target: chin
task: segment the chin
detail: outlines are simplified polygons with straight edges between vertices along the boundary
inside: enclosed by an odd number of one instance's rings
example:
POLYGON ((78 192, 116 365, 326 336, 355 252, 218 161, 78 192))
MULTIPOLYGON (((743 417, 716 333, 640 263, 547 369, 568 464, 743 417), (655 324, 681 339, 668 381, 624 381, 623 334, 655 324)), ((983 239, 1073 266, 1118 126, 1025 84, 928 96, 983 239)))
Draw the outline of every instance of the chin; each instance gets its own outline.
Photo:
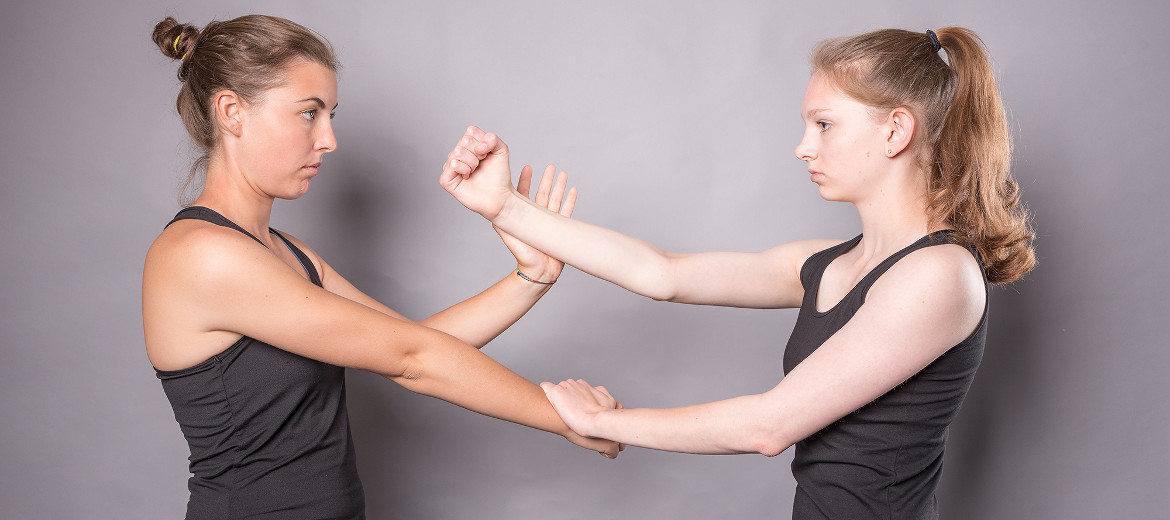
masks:
POLYGON ((847 202, 851 203, 855 200, 844 193, 828 188, 823 185, 819 185, 819 194, 823 200, 833 202, 847 202))

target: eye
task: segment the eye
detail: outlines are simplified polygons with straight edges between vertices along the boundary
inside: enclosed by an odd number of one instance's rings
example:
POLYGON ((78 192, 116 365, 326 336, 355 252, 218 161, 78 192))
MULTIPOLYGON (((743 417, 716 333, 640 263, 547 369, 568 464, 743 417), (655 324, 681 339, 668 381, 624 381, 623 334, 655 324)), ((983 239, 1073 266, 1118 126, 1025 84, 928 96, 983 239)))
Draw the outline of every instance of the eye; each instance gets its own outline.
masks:
POLYGON ((832 125, 828 121, 820 120, 822 121, 817 121, 816 124, 820 127, 822 131, 827 131, 832 125))
POLYGON ((317 109, 307 109, 299 114, 307 120, 311 121, 315 120, 317 109))
POLYGON ((336 112, 330 112, 329 116, 331 120, 335 118, 336 114, 336 112))

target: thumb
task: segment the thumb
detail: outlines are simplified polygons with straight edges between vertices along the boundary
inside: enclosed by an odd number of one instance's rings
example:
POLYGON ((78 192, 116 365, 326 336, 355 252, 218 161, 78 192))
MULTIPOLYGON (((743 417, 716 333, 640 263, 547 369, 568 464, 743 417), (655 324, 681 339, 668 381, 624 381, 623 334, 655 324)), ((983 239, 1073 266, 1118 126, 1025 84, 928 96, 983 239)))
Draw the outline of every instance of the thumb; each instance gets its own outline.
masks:
POLYGON ((497 157, 501 157, 506 159, 509 155, 509 151, 507 145, 495 133, 486 133, 480 140, 474 150, 475 154, 481 159, 485 158, 489 155, 497 157))

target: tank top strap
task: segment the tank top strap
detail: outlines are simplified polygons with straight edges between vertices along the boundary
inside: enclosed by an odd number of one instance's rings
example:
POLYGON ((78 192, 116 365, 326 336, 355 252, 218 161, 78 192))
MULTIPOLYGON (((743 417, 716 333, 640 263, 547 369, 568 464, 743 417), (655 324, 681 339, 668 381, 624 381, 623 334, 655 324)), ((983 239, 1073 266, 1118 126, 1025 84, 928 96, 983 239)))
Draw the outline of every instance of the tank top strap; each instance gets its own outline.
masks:
POLYGON ((270 228, 270 232, 277 236, 296 257, 302 265, 309 277, 311 282, 319 287, 323 287, 320 277, 312 262, 305 253, 275 229, 270 228))
POLYGON ((930 233, 888 257, 875 267, 860 280, 851 292, 864 298, 864 296, 879 277, 901 259, 913 252, 931 246, 955 243, 953 239, 953 230, 948 229, 930 233))
POLYGON ((860 242, 862 235, 859 235, 854 238, 832 247, 819 251, 808 258, 801 267, 800 278, 803 286, 807 291, 819 280, 820 276, 832 261, 845 252, 851 249, 860 242))
MULTIPOLYGON (((266 248, 265 244, 255 236, 219 213, 209 208, 201 206, 190 206, 179 211, 167 226, 177 221, 189 219, 202 220, 218 225, 236 230, 251 238, 266 248)), ((319 287, 323 287, 319 274, 314 265, 305 253, 280 233, 269 227, 269 231, 280 239, 299 261, 308 275, 311 282, 319 287)))
POLYGON ((167 225, 168 226, 178 221, 189 219, 203 220, 208 222, 239 231, 259 243, 263 246, 264 244, 260 239, 217 212, 209 208, 201 206, 190 206, 179 211, 176 215, 167 225))

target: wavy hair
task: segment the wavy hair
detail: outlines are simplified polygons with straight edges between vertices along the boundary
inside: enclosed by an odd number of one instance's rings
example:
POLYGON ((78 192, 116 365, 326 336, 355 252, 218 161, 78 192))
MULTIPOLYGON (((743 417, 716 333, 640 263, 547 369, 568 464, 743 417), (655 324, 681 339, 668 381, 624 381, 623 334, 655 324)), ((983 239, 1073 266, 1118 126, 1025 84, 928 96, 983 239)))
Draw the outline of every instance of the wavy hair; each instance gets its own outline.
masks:
POLYGON ((1020 203, 1019 189, 1010 172, 1011 140, 1005 112, 986 48, 975 33, 961 26, 938 29, 936 39, 927 33, 888 29, 823 41, 814 48, 810 59, 813 71, 823 73, 845 94, 873 108, 882 118, 893 108, 904 107, 914 115, 920 128, 911 139, 911 152, 926 172, 930 217, 955 228, 958 242, 976 247, 985 262, 989 282, 1001 284, 1016 280, 1036 265, 1030 214, 1020 203), (945 62, 938 49, 946 51, 945 62))

